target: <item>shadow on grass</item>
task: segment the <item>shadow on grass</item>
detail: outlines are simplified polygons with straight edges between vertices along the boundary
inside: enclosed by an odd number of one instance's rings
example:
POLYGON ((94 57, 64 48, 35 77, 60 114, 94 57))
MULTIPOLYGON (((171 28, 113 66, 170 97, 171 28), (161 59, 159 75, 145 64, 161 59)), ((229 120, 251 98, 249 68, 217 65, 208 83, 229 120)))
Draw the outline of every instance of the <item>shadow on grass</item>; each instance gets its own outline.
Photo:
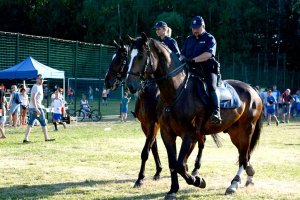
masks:
MULTIPOLYGON (((102 180, 96 181, 92 180, 88 180, 81 182, 74 182, 56 183, 52 184, 30 185, 17 185, 9 187, 0 187, 0 199, 4 198, 5 199, 17 199, 21 198, 38 199, 48 197, 60 192, 68 188, 85 187, 92 187, 98 185, 103 185, 116 183, 118 184, 122 184, 128 182, 132 183, 136 180, 130 179, 126 179, 124 180, 102 180)), ((83 195, 86 192, 82 191, 83 195)), ((78 191, 77 191, 73 193, 78 193, 78 191)))

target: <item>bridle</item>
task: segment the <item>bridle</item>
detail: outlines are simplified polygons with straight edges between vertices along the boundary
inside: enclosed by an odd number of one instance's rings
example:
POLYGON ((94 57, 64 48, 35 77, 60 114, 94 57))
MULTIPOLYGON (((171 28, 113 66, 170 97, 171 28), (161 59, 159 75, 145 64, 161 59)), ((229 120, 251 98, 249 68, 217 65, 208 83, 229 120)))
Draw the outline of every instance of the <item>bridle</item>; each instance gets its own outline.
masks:
POLYGON ((118 79, 116 80, 120 82, 124 81, 122 79, 122 74, 123 74, 126 67, 128 67, 129 62, 128 61, 129 57, 128 54, 128 50, 126 47, 126 52, 124 57, 122 58, 121 62, 122 64, 119 71, 115 72, 112 68, 109 68, 108 73, 112 74, 114 77, 114 78, 118 79))
MULTIPOLYGON (((144 70, 145 71, 136 73, 130 71, 128 74, 136 76, 138 76, 141 82, 142 88, 144 88, 148 85, 155 83, 159 81, 169 79, 175 76, 184 70, 187 70, 186 63, 181 64, 177 67, 163 76, 156 78, 154 78, 154 73, 155 73, 153 61, 153 57, 150 50, 150 46, 148 40, 145 47, 147 58, 144 70)), ((190 75, 190 73, 188 73, 184 81, 184 85, 176 97, 174 101, 170 106, 174 105, 180 98, 185 90, 187 86, 190 75)))
MULTIPOLYGON (((154 70, 153 57, 150 50, 150 46, 148 41, 147 41, 145 46, 147 58, 144 70, 145 71, 136 73, 130 71, 128 74, 136 76, 143 82, 147 81, 154 82, 171 78, 175 76, 179 73, 183 71, 185 69, 186 63, 184 63, 174 69, 165 75, 161 77, 155 78, 153 78, 154 70), (153 77, 151 78, 146 78, 146 75, 148 75, 148 77, 153 77)), ((150 40, 152 41, 151 38, 150 40)))

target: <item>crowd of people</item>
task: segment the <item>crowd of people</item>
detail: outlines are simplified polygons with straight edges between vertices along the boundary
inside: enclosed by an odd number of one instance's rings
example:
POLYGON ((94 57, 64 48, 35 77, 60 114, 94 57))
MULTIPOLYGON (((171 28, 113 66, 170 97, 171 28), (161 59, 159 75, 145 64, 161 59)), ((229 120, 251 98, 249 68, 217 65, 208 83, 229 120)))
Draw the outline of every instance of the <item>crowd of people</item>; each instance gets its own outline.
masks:
MULTIPOLYGON (((43 82, 44 80, 41 74, 39 74, 36 79, 36 84, 34 84, 30 90, 26 85, 22 85, 18 88, 16 85, 12 85, 10 89, 7 89, 2 83, 0 86, 0 134, 1 132, 0 138, 6 138, 5 130, 5 126, 13 127, 22 126, 27 126, 27 128, 23 142, 23 143, 27 143, 31 142, 28 139, 31 129, 35 125, 41 125, 44 135, 46 141, 54 141, 55 139, 49 137, 48 133, 47 122, 45 115, 43 103, 43 99, 48 96, 48 88, 44 88, 43 90, 43 82), (9 93, 8 101, 5 95, 6 93, 9 93), (8 113, 8 119, 7 121, 6 113, 8 113), (27 96, 30 92, 30 98, 27 96), (45 95, 45 89, 47 90, 45 95)), ((51 104, 50 109, 52 113, 52 122, 54 126, 54 131, 58 131, 57 125, 61 123, 65 129, 67 124, 61 120, 65 112, 65 103, 63 95, 63 89, 58 87, 57 87, 54 92, 51 96, 51 104)))
POLYGON ((263 89, 260 93, 260 95, 263 101, 264 107, 264 118, 268 120, 268 125, 272 124, 271 123, 271 119, 274 118, 275 121, 277 126, 281 123, 289 123, 289 120, 294 117, 300 117, 300 89, 299 89, 293 94, 292 94, 290 89, 285 89, 282 93, 278 90, 276 85, 273 85, 272 89, 263 89))

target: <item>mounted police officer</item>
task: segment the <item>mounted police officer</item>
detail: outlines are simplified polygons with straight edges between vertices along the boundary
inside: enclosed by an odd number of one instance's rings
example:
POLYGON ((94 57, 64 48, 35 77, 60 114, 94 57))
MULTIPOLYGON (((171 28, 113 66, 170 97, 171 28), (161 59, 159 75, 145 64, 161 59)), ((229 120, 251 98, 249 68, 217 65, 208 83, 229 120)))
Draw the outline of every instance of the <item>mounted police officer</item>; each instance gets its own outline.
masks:
POLYGON ((220 114, 220 99, 217 88, 218 74, 220 73, 219 64, 214 58, 216 51, 216 41, 214 37, 210 33, 206 32, 204 20, 201 16, 195 16, 191 22, 192 35, 188 36, 186 39, 182 50, 180 59, 182 60, 184 59, 189 66, 189 67, 194 69, 204 75, 203 77, 207 84, 209 92, 213 101, 213 111, 210 117, 211 122, 215 124, 220 124, 222 120, 220 114))
POLYGON ((172 31, 170 27, 168 27, 167 23, 163 21, 159 21, 155 24, 154 28, 156 29, 156 33, 160 40, 162 42, 173 52, 179 57, 180 53, 178 46, 178 45, 175 39, 171 38, 171 33, 172 31))

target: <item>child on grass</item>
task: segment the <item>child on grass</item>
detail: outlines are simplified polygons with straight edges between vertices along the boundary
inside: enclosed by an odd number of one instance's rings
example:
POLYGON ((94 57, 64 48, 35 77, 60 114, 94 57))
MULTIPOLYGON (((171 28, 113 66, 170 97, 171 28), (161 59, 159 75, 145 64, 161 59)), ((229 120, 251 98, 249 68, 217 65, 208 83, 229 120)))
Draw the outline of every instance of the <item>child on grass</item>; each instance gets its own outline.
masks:
POLYGON ((128 93, 126 92, 124 92, 124 95, 122 99, 121 100, 121 122, 126 122, 128 109, 128 105, 130 101, 131 98, 128 98, 128 93))
POLYGON ((62 109, 64 106, 64 102, 60 97, 59 99, 60 94, 59 91, 55 91, 55 97, 52 102, 52 104, 51 106, 53 111, 53 115, 52 119, 55 129, 54 131, 58 131, 57 125, 60 124, 62 124, 65 129, 66 127, 66 123, 61 121, 62 117, 62 109))

